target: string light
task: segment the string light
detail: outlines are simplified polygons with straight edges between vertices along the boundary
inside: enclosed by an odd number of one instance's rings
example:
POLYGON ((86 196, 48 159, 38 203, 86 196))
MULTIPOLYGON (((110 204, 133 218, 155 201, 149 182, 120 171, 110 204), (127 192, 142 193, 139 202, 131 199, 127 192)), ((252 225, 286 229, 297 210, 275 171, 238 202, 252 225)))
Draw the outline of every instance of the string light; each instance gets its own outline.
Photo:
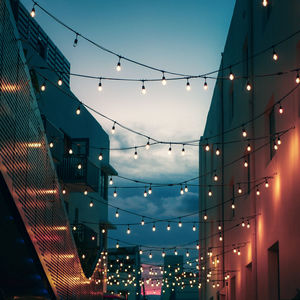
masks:
POLYGON ((30 15, 33 19, 36 15, 35 8, 35 4, 34 4, 32 9, 30 13, 30 15))
POLYGON ((126 233, 129 235, 131 232, 129 225, 128 226, 126 233))
POLYGON ((76 115, 80 115, 81 111, 80 106, 78 106, 76 110, 76 115))
POLYGON ((93 201, 91 200, 89 204, 90 207, 93 207, 94 205, 93 201))
POLYGON ((277 144, 280 145, 281 145, 281 140, 279 136, 278 136, 277 140, 277 144))
POLYGON ((102 85, 101 78, 99 80, 98 86, 98 90, 100 93, 103 89, 102 85))
POLYGON ((121 70, 121 61, 120 63, 121 57, 119 57, 119 60, 116 67, 116 69, 119 73, 121 70))
POLYGON ((268 188, 269 188, 269 183, 266 177, 265 182, 265 187, 268 188))
POLYGON ((66 189, 64 187, 62 190, 62 194, 66 195, 64 194, 66 194, 66 189))
POLYGON ((262 3, 262 4, 265 8, 268 4, 268 0, 263 0, 262 3))
POLYGON ((237 252, 238 256, 242 255, 241 254, 240 250, 239 248, 237 252))
POLYGON ((241 224, 242 227, 245 227, 245 221, 243 220, 241 224))
POLYGON ((190 255, 188 249, 186 252, 186 257, 189 257, 190 255))
POLYGON ((176 255, 177 257, 178 253, 176 248, 175 247, 174 254, 175 255, 176 255))
POLYGON ((113 134, 115 134, 115 128, 116 122, 114 122, 112 127, 111 132, 113 134))
POLYGON ((58 82, 57 82, 59 86, 62 86, 63 82, 61 76, 58 80, 58 82))
POLYGON ((114 199, 115 198, 117 197, 117 192, 116 187, 113 194, 114 199))
POLYGON ((182 225, 181 218, 180 220, 179 218, 178 227, 180 227, 181 229, 182 225))
POLYGON ((277 51, 276 53, 274 46, 273 49, 273 60, 276 61, 277 61, 279 57, 278 56, 277 51))
POLYGON ((145 186, 144 197, 147 197, 148 195, 146 188, 145 186))
POLYGON ((143 80, 142 83, 142 91, 141 91, 144 96, 146 94, 146 90, 145 85, 143 80))
POLYGON ((235 77, 232 71, 231 67, 230 66, 230 71, 229 78, 232 82, 233 81, 235 77))
POLYGON ((196 227, 194 223, 193 228, 194 233, 196 231, 196 227))
POLYGON ((71 156, 73 153, 73 151, 71 147, 68 152, 71 156))
POLYGON ((116 218, 119 218, 119 212, 117 208, 115 215, 116 218))
POLYGON ((218 147, 216 150, 216 155, 219 156, 220 155, 220 151, 218 147))
POLYGON ((42 83, 40 90, 41 88, 41 90, 43 93, 46 89, 46 84, 44 81, 43 84, 42 83))
POLYGON ((248 219, 247 227, 249 230, 250 227, 250 223, 248 219))
POLYGON ((152 231, 155 232, 156 231, 156 227, 154 222, 153 224, 152 231))
POLYGON ((251 152, 251 146, 252 145, 248 144, 247 149, 248 152, 251 152))
POLYGON ((54 147, 54 143, 52 141, 49 143, 49 147, 52 148, 54 147))
POLYGON ((73 47, 76 47, 78 43, 78 35, 76 32, 76 36, 74 40, 73 47))
POLYGON ((162 252, 162 257, 166 257, 164 256, 166 255, 164 249, 162 252))
POLYGON ((168 154, 171 155, 172 153, 171 143, 170 143, 168 151, 168 154))
POLYGON ((297 70, 297 74, 295 82, 296 80, 296 84, 299 84, 300 82, 299 70, 298 72, 297 70))
POLYGON ((257 186, 256 195, 259 196, 260 195, 260 191, 258 187, 257 186))
POLYGON ((142 249, 140 249, 139 252, 140 255, 144 254, 143 253, 142 249))
POLYGON ((284 110, 281 104, 280 105, 278 110, 279 114, 283 114, 284 110))
POLYGON ((209 188, 208 195, 210 197, 211 197, 213 193, 212 192, 211 188, 209 188))
POLYGON ((148 194, 151 195, 152 193, 151 183, 150 186, 148 190, 148 194))
POLYGON ((251 91, 252 87, 249 81, 247 81, 246 89, 247 91, 251 91))
POLYGON ((242 135, 243 137, 247 137, 247 133, 244 127, 242 130, 242 135))
POLYGON ((88 193, 87 189, 84 190, 84 195, 87 195, 88 193))
POLYGON ((234 211, 235 208, 235 205, 234 200, 233 198, 231 207, 234 211))
POLYGON ((189 79, 187 79, 186 88, 187 91, 190 91, 191 89, 190 82, 189 84, 189 79))
POLYGON ((137 148, 135 147, 134 159, 136 160, 138 157, 137 148))
POLYGON ((207 143, 205 147, 205 150, 207 153, 210 149, 210 147, 208 143, 207 143))
POLYGON ((164 87, 167 83, 166 79, 164 75, 164 71, 163 73, 162 80, 162 84, 164 87))
POLYGON ((170 223, 168 221, 167 230, 168 231, 172 230, 171 229, 170 223))
POLYGON ((145 147, 147 151, 148 150, 150 149, 150 139, 149 137, 146 145, 145 147))
POLYGON ((206 77, 203 78, 205 79, 204 86, 203 87, 206 92, 208 90, 208 86, 207 82, 206 77))
POLYGON ((205 213, 203 217, 204 220, 206 221, 208 218, 208 216, 206 212, 205 213))
POLYGON ((184 144, 181 152, 182 156, 186 155, 185 154, 185 151, 184 144))
POLYGON ((239 184, 238 190, 238 194, 242 194, 242 189, 240 185, 239 184))
POLYGON ((222 227, 220 223, 219 222, 218 229, 220 232, 222 229, 222 227))
POLYGON ((247 168, 248 166, 248 161, 246 159, 244 162, 244 167, 247 168))
POLYGON ((221 233, 219 233, 219 241, 223 241, 223 238, 221 233))
POLYGON ((181 184, 180 194, 183 195, 184 194, 184 190, 181 184))
POLYGON ((149 259, 152 259, 152 253, 150 251, 149 255, 149 259))
POLYGON ((142 226, 146 225, 145 224, 144 218, 142 218, 141 223, 142 226))
POLYGON ((187 192, 188 192, 188 187, 186 183, 185 186, 184 191, 187 192))
POLYGON ((198 251, 200 248, 200 247, 199 243, 197 243, 196 248, 198 251))
POLYGON ((213 178, 215 182, 218 181, 218 177, 217 173, 215 173, 213 178))
POLYGON ((103 154, 101 152, 98 157, 98 158, 101 162, 103 159, 103 154))

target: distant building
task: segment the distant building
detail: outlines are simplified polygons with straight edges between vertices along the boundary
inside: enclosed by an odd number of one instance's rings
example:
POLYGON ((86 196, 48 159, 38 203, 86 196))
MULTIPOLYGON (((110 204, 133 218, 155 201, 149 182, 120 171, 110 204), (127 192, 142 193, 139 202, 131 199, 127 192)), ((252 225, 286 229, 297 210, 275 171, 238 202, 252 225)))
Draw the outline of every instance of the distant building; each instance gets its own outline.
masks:
POLYGON ((233 300, 272 299, 299 299, 300 277, 299 236, 300 221, 299 216, 299 165, 300 161, 299 142, 300 90, 297 86, 300 63, 300 47, 299 22, 300 2, 293 0, 289 1, 271 0, 265 1, 237 0, 234 11, 206 124, 205 131, 200 143, 199 163, 200 187, 200 250, 201 288, 200 299, 229 299, 233 300), (229 79, 230 71, 235 77, 234 81, 229 79), (220 179, 214 181, 215 174, 220 179), (207 222, 202 222, 207 214, 207 222), (211 188, 212 196, 207 195, 211 188))
POLYGON ((124 297, 129 300, 137 300, 141 299, 141 265, 140 260, 139 247, 122 247, 118 248, 108 249, 107 276, 108 280, 107 289, 107 295, 112 294, 125 296, 124 297))

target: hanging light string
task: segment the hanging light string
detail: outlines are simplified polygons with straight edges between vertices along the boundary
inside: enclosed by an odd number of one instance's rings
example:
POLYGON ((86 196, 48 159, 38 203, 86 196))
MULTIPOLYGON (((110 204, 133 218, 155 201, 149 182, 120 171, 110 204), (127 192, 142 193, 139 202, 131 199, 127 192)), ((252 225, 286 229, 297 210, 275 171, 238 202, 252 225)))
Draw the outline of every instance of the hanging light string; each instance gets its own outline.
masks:
MULTIPOLYGON (((198 139, 183 141, 162 141, 150 136, 130 128, 109 117, 105 115, 88 105, 79 100, 73 95, 69 93, 64 89, 60 86, 55 83, 51 80, 50 80, 38 71, 35 72, 40 75, 44 80, 48 82, 57 89, 58 89, 67 96, 72 99, 79 103, 79 107, 83 106, 103 118, 113 123, 115 128, 116 125, 125 130, 132 133, 145 138, 149 141, 160 144, 183 145, 189 145, 195 143, 199 143, 202 145, 201 141, 198 139)), ((296 91, 300 84, 297 84, 283 96, 276 101, 271 107, 267 108, 261 113, 254 117, 246 121, 241 124, 224 131, 223 133, 224 135, 236 130, 242 128, 260 118, 270 111, 275 107, 282 104, 288 97, 296 91)), ((222 135, 222 133, 219 133, 205 138, 206 143, 207 142, 212 139, 216 138, 222 135)), ((138 148, 135 145, 134 148, 138 148)))
POLYGON ((195 78, 204 78, 209 76, 209 75, 217 73, 224 70, 231 69, 236 66, 246 61, 248 61, 267 52, 271 50, 275 51, 274 49, 283 43, 289 40, 300 33, 300 29, 296 31, 288 36, 266 48, 259 51, 246 59, 239 60, 234 63, 217 70, 212 71, 199 75, 190 75, 181 73, 173 72, 159 68, 154 67, 140 62, 138 61, 119 54, 114 51, 107 48, 101 45, 90 39, 86 36, 80 33, 69 26, 62 21, 47 10, 36 1, 32 0, 34 13, 30 15, 34 18, 36 14, 35 7, 39 7, 42 11, 59 24, 76 35, 75 36, 76 46, 78 43, 78 39, 80 38, 88 42, 97 48, 114 56, 118 59, 117 70, 119 71, 121 66, 119 61, 123 60, 140 66, 148 69, 162 73, 164 81, 164 74, 167 74, 175 76, 182 76, 186 79, 195 78))

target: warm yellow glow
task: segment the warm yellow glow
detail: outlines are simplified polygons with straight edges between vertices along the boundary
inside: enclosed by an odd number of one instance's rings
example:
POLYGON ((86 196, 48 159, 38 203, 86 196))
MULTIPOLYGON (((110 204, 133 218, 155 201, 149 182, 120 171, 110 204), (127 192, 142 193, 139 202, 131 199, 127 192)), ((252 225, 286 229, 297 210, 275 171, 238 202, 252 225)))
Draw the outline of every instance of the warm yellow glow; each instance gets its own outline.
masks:
POLYGON ((27 146, 29 148, 39 148, 43 145, 40 143, 28 143, 27 146))

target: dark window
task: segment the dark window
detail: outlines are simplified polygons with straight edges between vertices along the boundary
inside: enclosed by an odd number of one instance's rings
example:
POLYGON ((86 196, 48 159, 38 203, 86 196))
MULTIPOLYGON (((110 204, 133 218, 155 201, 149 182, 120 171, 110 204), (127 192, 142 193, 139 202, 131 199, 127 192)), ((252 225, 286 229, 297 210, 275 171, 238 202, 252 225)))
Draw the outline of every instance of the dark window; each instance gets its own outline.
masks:
POLYGON ((268 272, 269 292, 269 299, 272 300, 279 300, 280 298, 280 282, 279 261, 279 244, 277 241, 273 246, 268 249, 268 272))
POLYGON ((273 107, 269 115, 269 131, 270 141, 269 139, 270 145, 270 159, 272 159, 275 154, 276 150, 275 151, 273 145, 275 138, 276 129, 275 118, 275 114, 274 107, 273 107))

